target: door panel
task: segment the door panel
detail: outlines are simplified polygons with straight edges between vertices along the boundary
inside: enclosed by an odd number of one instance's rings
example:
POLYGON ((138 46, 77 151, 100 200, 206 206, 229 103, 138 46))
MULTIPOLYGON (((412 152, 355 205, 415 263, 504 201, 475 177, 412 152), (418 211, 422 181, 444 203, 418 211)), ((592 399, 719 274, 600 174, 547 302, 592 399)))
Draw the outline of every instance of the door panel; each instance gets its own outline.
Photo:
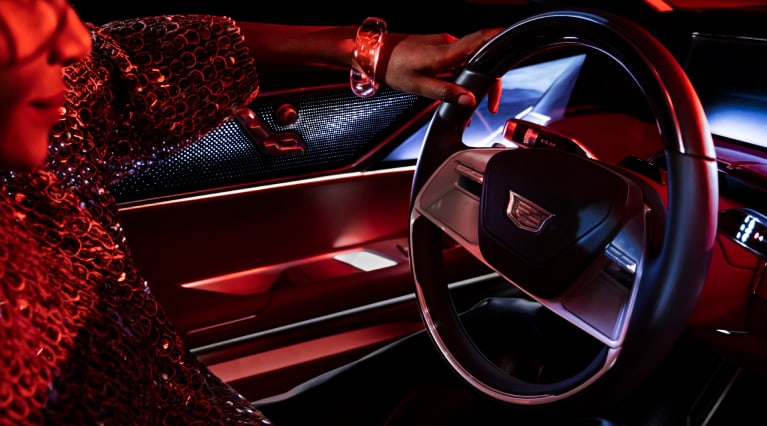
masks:
MULTIPOLYGON (((389 155, 404 143, 412 147, 436 103, 386 89, 367 100, 351 96, 347 84, 330 84, 324 79, 314 87, 282 89, 259 95, 243 119, 227 121, 195 144, 113 186, 124 227, 137 266, 192 352, 251 400, 284 391, 303 380, 347 362, 378 347, 422 328, 408 258, 409 203, 416 154, 389 155), (301 149, 284 152, 266 146, 285 135, 300 139, 301 149), (379 269, 352 263, 370 257, 389 262, 379 269), (347 254, 352 260, 335 258, 347 254)), ((448 278, 457 281, 489 272, 484 266, 447 240, 444 249, 449 263, 448 278)), ((314 79, 297 78, 293 81, 315 81, 321 75, 313 74, 314 79)), ((474 296, 464 299, 473 304, 474 296)))
POLYGON ((122 212, 124 224, 136 261, 172 320, 191 345, 206 344, 215 340, 317 316, 376 300, 381 292, 391 295, 411 290, 406 251, 409 196, 412 168, 378 172, 345 174, 338 176, 124 208, 122 212), (366 248, 392 259, 398 264, 385 270, 365 272, 332 258, 337 253, 366 248), (360 291, 354 291, 354 283, 369 283, 377 276, 385 276, 389 285, 377 287, 368 285, 360 291), (293 307, 283 311, 275 308, 284 298, 293 307))

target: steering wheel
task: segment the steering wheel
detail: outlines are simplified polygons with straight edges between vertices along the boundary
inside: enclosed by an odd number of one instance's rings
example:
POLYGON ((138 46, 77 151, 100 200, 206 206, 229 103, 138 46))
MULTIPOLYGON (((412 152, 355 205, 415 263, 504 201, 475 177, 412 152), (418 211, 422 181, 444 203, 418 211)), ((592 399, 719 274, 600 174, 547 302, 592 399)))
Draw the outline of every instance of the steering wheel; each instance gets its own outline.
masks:
MULTIPOLYGON (((715 153, 708 125, 696 93, 679 64, 665 47, 644 29, 622 17, 588 10, 544 12, 508 27, 478 51, 457 78, 457 82, 469 88, 481 99, 505 72, 541 54, 555 54, 568 48, 605 55, 618 63, 634 81, 650 107, 664 144, 666 183, 658 190, 627 168, 557 149, 529 148, 470 148, 462 142, 462 135, 474 109, 442 102, 430 122, 414 177, 411 203, 410 258, 420 310, 429 336, 451 368, 471 386, 492 399, 523 410, 552 411, 595 408, 618 401, 655 370, 682 333, 702 287, 713 248, 716 229, 718 189, 715 153), (523 296, 486 301, 498 314, 482 327, 483 333, 499 332, 488 341, 505 340, 516 346, 561 343, 548 363, 570 364, 575 352, 589 355, 575 367, 559 368, 556 374, 518 374, 482 349, 489 338, 472 336, 450 293, 441 254, 446 234, 523 296), (574 329, 586 338, 563 342, 563 327, 574 329), (515 331, 526 327, 535 329, 535 337, 515 331)), ((514 348, 535 353, 538 348, 514 348)))

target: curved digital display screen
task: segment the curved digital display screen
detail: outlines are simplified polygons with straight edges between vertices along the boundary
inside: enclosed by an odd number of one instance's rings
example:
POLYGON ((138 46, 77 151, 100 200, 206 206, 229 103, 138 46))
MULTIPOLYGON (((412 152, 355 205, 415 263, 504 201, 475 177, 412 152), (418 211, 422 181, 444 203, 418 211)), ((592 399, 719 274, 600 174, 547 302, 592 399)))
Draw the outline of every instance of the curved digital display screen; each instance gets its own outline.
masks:
POLYGON ((712 133, 724 137, 767 148, 767 69, 767 39, 747 37, 726 37, 695 33, 693 36, 685 69, 703 105, 712 133))

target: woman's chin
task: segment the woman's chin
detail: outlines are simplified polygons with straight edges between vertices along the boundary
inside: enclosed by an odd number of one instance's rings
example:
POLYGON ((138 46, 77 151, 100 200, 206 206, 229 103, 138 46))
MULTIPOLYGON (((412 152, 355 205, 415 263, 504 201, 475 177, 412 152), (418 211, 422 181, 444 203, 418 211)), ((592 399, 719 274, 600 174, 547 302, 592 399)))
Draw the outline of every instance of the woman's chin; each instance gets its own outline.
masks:
POLYGON ((21 171, 28 171, 42 166, 48 153, 48 138, 46 134, 43 143, 20 145, 18 141, 11 141, 11 143, 5 143, 8 141, 0 141, 0 168, 21 171))

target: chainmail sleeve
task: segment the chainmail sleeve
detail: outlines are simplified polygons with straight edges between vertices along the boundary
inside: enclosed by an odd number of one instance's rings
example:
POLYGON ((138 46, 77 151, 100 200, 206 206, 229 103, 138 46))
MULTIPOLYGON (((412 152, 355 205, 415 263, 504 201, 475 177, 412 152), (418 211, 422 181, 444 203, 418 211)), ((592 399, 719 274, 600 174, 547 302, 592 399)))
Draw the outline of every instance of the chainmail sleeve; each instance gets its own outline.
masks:
POLYGON ((90 27, 95 47, 91 56, 67 68, 64 77, 68 89, 62 119, 50 131, 50 154, 42 167, 31 171, 0 170, 0 425, 87 424, 187 425, 259 425, 271 423, 238 392, 215 375, 188 350, 132 260, 109 183, 138 168, 148 167, 218 125, 230 115, 234 106, 250 102, 257 93, 259 79, 238 28, 231 19, 209 16, 163 16, 90 27))
POLYGON ((90 102, 98 108, 89 111, 89 130, 98 135, 96 150, 106 169, 108 184, 116 182, 123 176, 140 168, 149 167, 210 130, 232 115, 237 106, 247 104, 258 94, 258 78, 253 59, 243 42, 239 29, 230 18, 205 15, 171 15, 119 21, 92 28, 94 39, 93 63, 86 65, 97 70, 86 74, 89 81, 77 81, 84 75, 76 67, 68 74, 75 87, 89 87, 89 92, 79 94, 98 97, 99 101, 90 102), (104 78, 104 82, 92 81, 94 75, 104 78))

